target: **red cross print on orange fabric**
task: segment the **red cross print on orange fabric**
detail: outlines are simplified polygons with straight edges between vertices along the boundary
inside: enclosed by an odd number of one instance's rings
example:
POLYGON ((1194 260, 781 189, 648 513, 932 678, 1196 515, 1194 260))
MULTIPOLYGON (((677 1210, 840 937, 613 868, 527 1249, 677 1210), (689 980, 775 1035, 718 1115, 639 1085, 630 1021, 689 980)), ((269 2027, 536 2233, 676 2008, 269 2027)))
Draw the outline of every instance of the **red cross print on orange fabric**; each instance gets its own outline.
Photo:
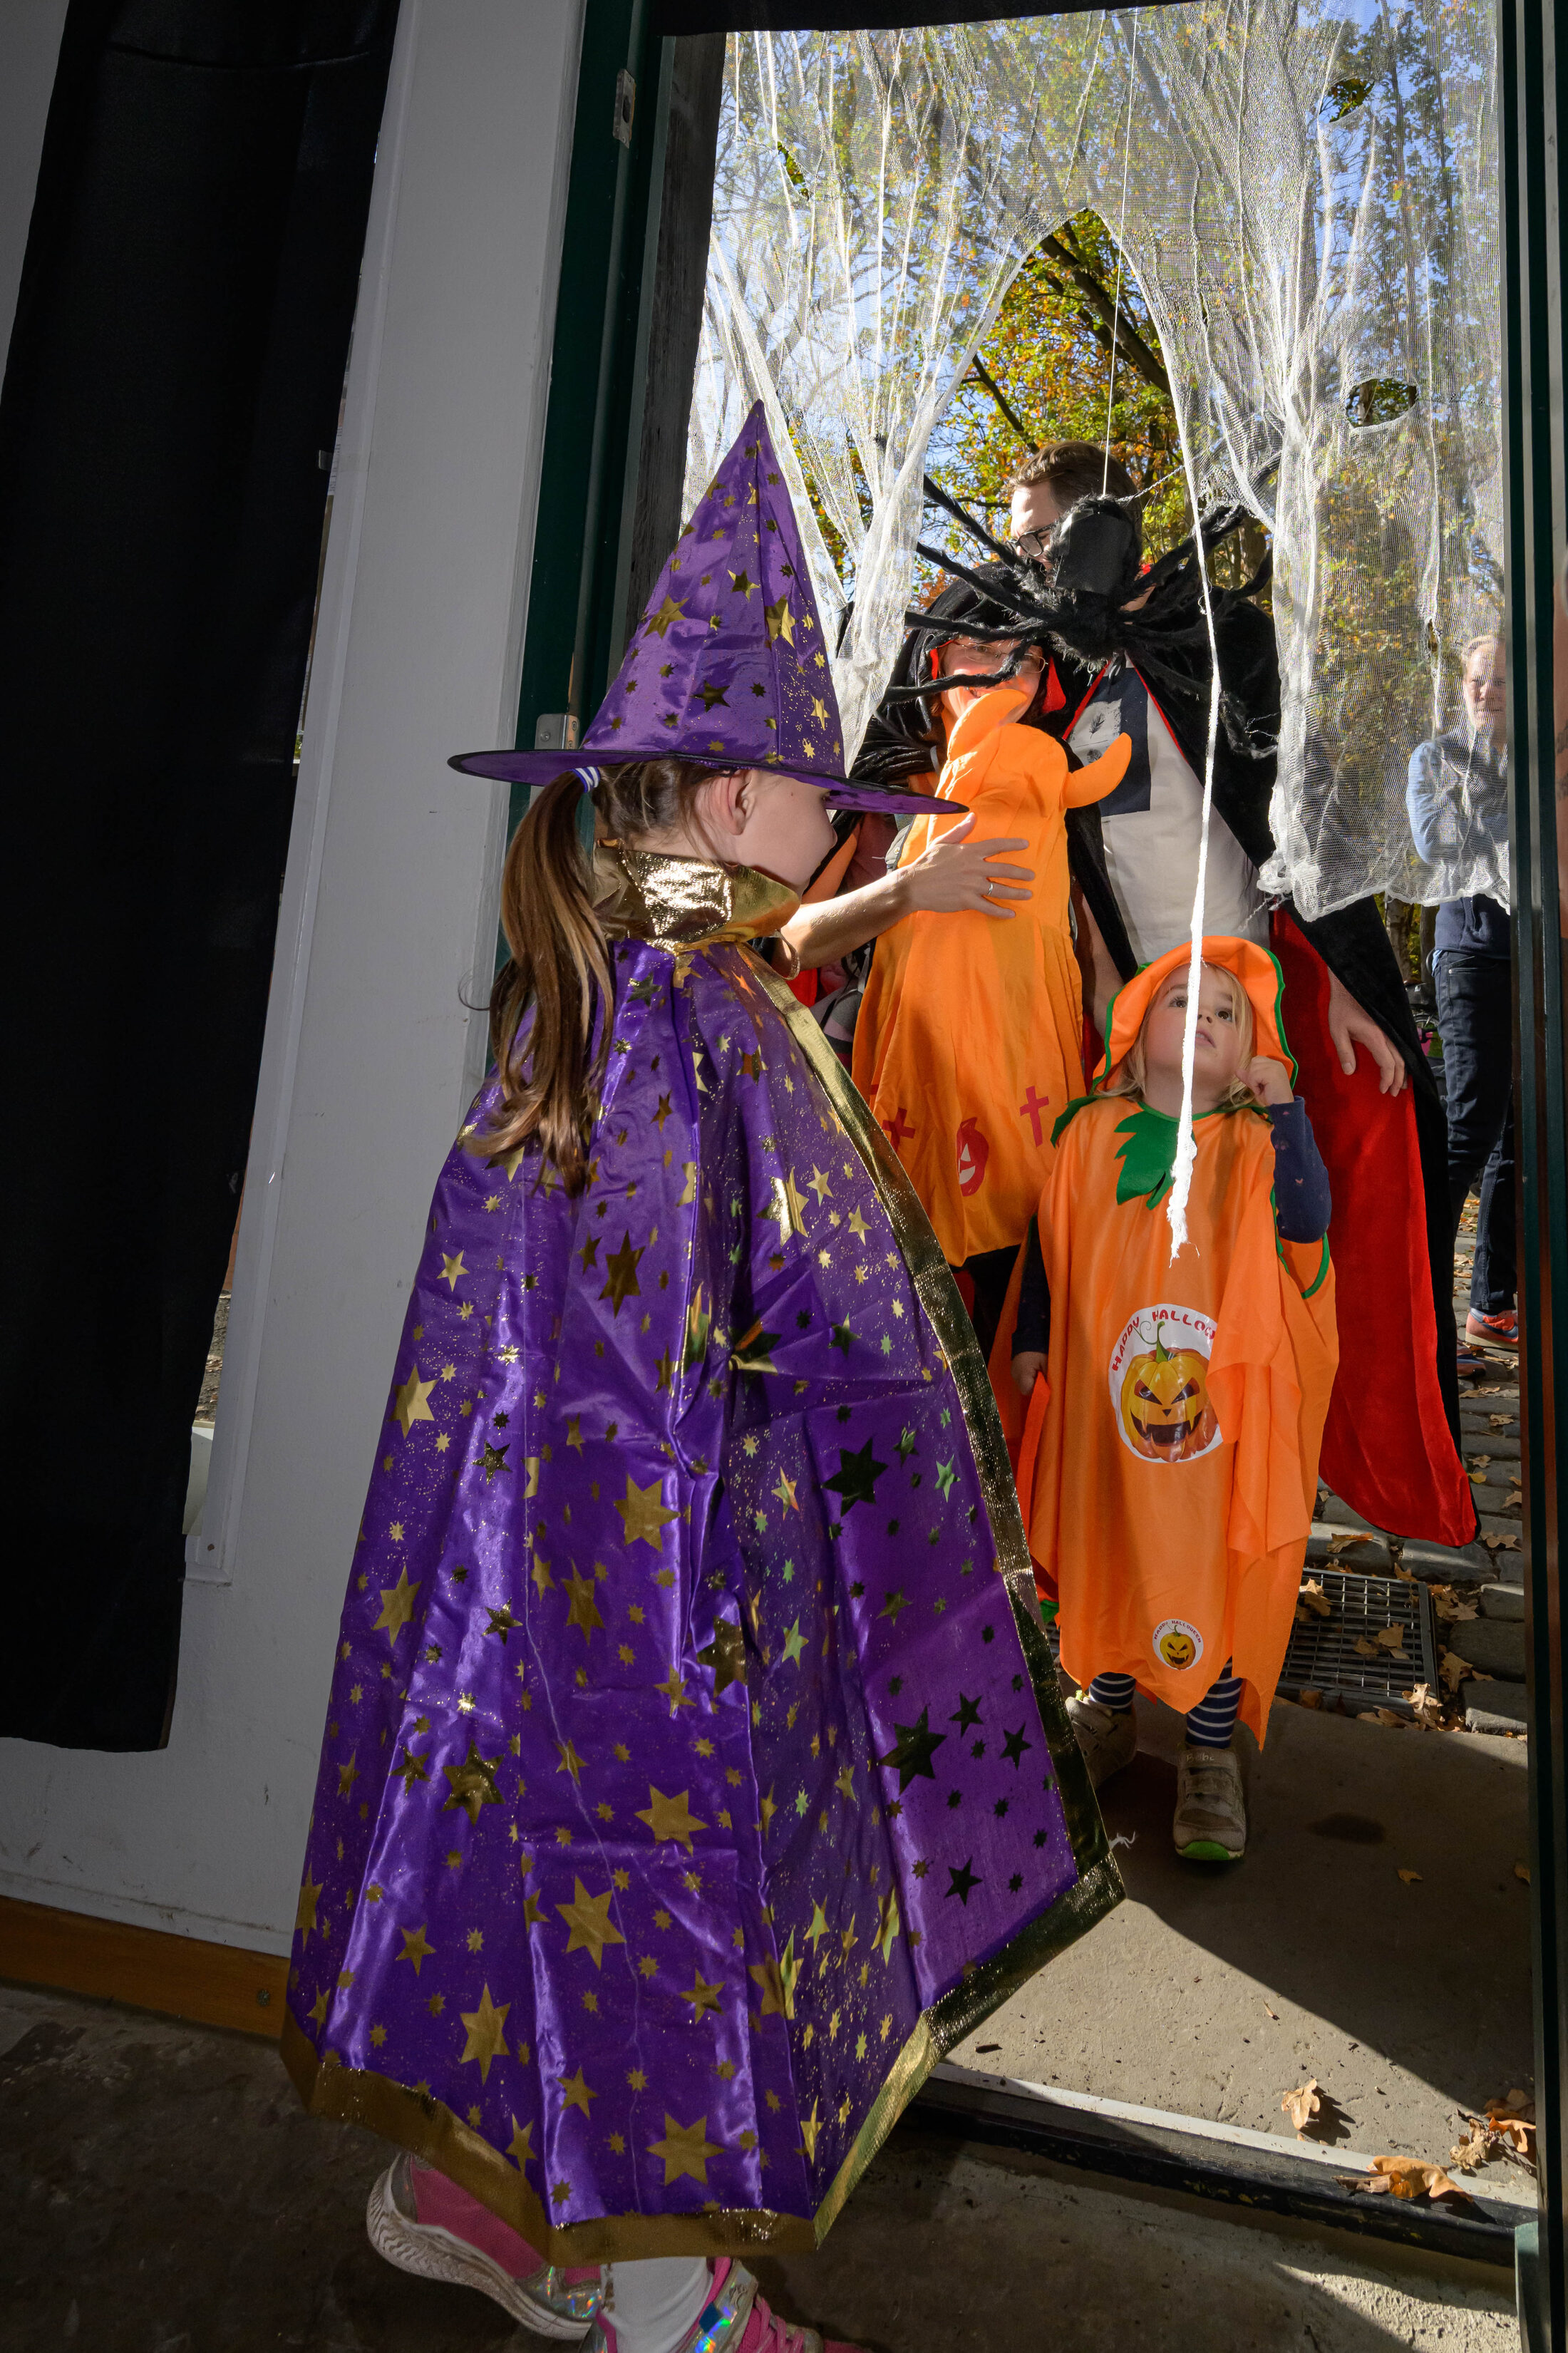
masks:
POLYGON ((1048 1095, 1040 1096, 1031 1082, 1025 1103, 1019 1106, 1019 1117, 1028 1117, 1031 1123, 1034 1142, 1037 1146, 1043 1140, 1041 1113, 1048 1107, 1050 1099, 1048 1095))
POLYGON ((900 1104, 893 1120, 881 1122, 896 1152, 901 1143, 916 1132, 915 1126, 906 1123, 905 1107, 900 1104))

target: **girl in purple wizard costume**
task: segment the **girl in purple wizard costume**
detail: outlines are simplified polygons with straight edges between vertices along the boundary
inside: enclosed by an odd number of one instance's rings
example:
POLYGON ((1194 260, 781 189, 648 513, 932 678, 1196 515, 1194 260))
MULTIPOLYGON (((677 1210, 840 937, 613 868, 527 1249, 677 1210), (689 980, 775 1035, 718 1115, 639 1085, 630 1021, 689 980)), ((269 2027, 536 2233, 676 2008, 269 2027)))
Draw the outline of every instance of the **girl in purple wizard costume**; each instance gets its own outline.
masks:
MULTIPOLYGON (((292 1957, 283 2054, 306 2104, 403 2144, 369 2198, 372 2242, 405 2270, 479 2287, 529 2327, 614 2353, 820 2353, 821 2338, 773 2315, 739 2256, 815 2248, 931 2063, 1119 1898, 1120 1883, 1052 1673, 993 1398, 957 1292, 906 1178, 815 1023, 751 944, 779 931, 833 841, 826 806, 929 808, 910 788, 847 785, 836 702, 794 517, 759 405, 679 540, 573 774, 537 797, 508 853, 502 913, 512 953, 492 1002, 495 1067, 440 1176, 396 1362, 343 1617, 292 1957)), ((536 778, 548 757, 488 753, 455 764, 482 775, 536 778)))

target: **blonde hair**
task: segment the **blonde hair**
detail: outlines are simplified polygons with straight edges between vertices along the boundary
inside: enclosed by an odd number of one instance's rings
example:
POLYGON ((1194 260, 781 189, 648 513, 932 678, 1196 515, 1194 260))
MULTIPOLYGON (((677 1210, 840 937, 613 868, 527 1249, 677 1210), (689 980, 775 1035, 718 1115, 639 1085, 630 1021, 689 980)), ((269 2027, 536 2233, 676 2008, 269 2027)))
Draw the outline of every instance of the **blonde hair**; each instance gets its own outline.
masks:
MULTIPOLYGON (((511 1151, 537 1135, 544 1156, 558 1171, 570 1196, 586 1183, 586 1141, 608 1054, 610 1025, 597 1017, 613 998, 608 943, 595 913, 591 865, 577 828, 583 788, 574 773, 557 778, 536 798, 514 833, 503 871, 500 918, 511 955, 496 977, 489 1006, 490 1044, 500 1084, 500 1101, 470 1142, 470 1150, 490 1155, 511 1151)), ((636 843, 645 836, 695 823, 697 797, 714 772, 679 760, 662 758, 604 771, 591 797, 599 839, 636 843)))
POLYGON ((1506 660, 1506 644, 1501 635, 1496 631, 1487 631, 1474 637, 1465 645, 1460 660, 1460 672, 1462 681, 1468 679, 1471 659, 1484 647, 1496 646, 1502 651, 1506 660))
MULTIPOLYGON (((1191 969, 1184 963, 1170 974, 1152 998, 1137 1037, 1098 1092, 1107 1096, 1142 1096, 1147 1077, 1143 1037, 1149 1019, 1173 988, 1189 984, 1191 969)), ((1226 986, 1239 1040, 1239 1060, 1243 1071, 1255 1052, 1255 1022, 1251 1000, 1237 976, 1226 966, 1205 962, 1202 972, 1215 976, 1226 986)), ((1237 1108, 1255 1103, 1256 1097, 1240 1071, 1216 1108, 1237 1108)))

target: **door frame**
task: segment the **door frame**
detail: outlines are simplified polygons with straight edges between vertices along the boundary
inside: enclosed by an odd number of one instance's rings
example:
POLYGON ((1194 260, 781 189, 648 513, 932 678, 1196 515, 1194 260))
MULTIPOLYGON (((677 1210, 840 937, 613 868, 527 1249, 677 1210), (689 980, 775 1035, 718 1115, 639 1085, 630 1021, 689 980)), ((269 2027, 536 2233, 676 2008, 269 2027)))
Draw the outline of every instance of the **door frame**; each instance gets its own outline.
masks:
MULTIPOLYGON (((1568 2199, 1568 1753, 1561 1577, 1563 1473, 1568 1471, 1568 986, 1559 902, 1555 734, 1568 716, 1553 712, 1553 629, 1565 559, 1564 342, 1563 66, 1549 0, 1499 0, 1509 670, 1521 1208, 1521 1419, 1526 1536, 1532 1924, 1540 2163, 1539 2221, 1518 2234, 1520 2309, 1529 2353, 1568 2353, 1563 2208, 1568 2199)), ((588 0, 517 741, 531 747, 542 715, 568 712, 580 727, 598 703, 624 643, 644 452, 650 337, 659 301, 658 258, 670 207, 711 205, 689 171, 666 173, 671 104, 685 43, 759 23, 786 9, 677 0, 682 39, 660 31, 650 0, 588 0), (637 87, 629 142, 606 129, 623 69, 637 87)), ((892 1, 868 15, 847 0, 846 22, 936 24, 945 17, 892 1)), ((947 2086, 943 2108, 997 2137, 982 2093, 947 2086)), ((1128 2169, 1111 2134, 1099 2160, 1110 2170, 1128 2169)), ((1052 2127, 1039 2119, 1016 2135, 1046 2146, 1052 2127)), ((513 823, 526 804, 526 787, 514 796, 513 823)))

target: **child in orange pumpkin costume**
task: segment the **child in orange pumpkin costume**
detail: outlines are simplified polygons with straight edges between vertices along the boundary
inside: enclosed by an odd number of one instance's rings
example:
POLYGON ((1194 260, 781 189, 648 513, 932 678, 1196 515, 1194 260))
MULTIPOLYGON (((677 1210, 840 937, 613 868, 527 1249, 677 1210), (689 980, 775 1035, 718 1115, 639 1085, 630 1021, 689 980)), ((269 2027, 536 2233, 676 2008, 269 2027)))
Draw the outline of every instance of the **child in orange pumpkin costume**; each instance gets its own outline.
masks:
MULTIPOLYGON (((944 692, 939 708, 950 728, 938 796, 972 807, 984 830, 1023 839, 1034 871, 1033 891, 1012 922, 990 923, 981 913, 906 916, 879 937, 854 1039, 853 1077, 905 1166, 952 1265, 1020 1246, 1050 1166, 1052 1124, 1083 1084, 1081 982, 1069 932, 1066 810, 1104 797, 1122 778, 1131 745, 1120 736, 1095 763, 1072 772, 1052 736, 1016 723, 1032 702, 1038 665, 1019 684, 944 692)), ((943 818, 916 818, 903 853, 907 863, 942 836, 943 818)), ((972 648, 956 666, 979 666, 986 649, 972 648)))
POLYGON ((1173 1832, 1178 1852, 1198 1860, 1237 1860, 1245 1850, 1246 1817, 1230 1736, 1238 1710, 1260 1742, 1289 1639, 1315 1496, 1319 1451, 1338 1354, 1328 1244, 1329 1193, 1279 1021, 1280 975, 1271 955, 1245 939, 1205 938, 1194 1091, 1195 1158, 1188 1211, 1189 1241, 1173 1261, 1166 1215, 1178 1130, 1190 952, 1178 948, 1143 969, 1115 998, 1095 1092, 1058 1121, 1058 1151, 1026 1263, 1014 1349, 1014 1377, 1033 1398, 1019 1475, 1033 1553, 1059 1601, 1062 1664, 1085 1690, 1068 1707, 1097 1785, 1135 1753, 1134 1684, 1188 1715, 1173 1832))

